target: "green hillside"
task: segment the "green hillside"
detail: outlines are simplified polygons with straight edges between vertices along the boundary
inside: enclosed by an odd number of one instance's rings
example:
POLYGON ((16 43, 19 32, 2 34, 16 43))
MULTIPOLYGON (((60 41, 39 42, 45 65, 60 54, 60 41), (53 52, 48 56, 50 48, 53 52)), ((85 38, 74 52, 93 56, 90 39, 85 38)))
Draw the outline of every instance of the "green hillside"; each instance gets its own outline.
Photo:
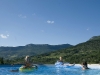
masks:
POLYGON ((100 36, 93 36, 93 37, 89 39, 89 41, 96 40, 100 40, 100 36))
MULTIPOLYGON (((39 56, 36 56, 32 58, 34 62, 39 63, 55 63, 58 59, 61 55, 62 56, 64 61, 64 62, 77 63, 82 63, 83 60, 87 60, 89 64, 90 63, 100 63, 100 39, 95 39, 97 38, 93 39, 92 37, 92 40, 88 40, 87 42, 81 43, 75 46, 68 48, 59 50, 59 51, 52 52, 47 54, 43 54, 39 56)), ((99 37, 100 36, 96 37, 99 38, 99 37)))
POLYGON ((23 57, 27 55, 34 56, 34 55, 38 55, 50 52, 65 48, 71 47, 72 45, 67 44, 55 45, 41 44, 29 44, 25 46, 11 47, 0 47, 0 57, 2 57, 6 59, 8 59, 9 57, 9 59, 23 57))
MULTIPOLYGON (((53 64, 58 60, 61 55, 62 57, 64 62, 77 63, 82 63, 83 60, 87 60, 89 64, 90 63, 100 63, 100 39, 99 38, 100 36, 94 38, 93 37, 87 41, 83 43, 81 43, 71 47, 58 50, 51 52, 47 53, 49 52, 46 53, 34 56, 31 56, 32 60, 34 63, 43 64, 53 64)), ((23 63, 24 62, 24 58, 19 58, 21 59, 18 58, 9 62, 10 63, 17 63, 15 64, 19 63, 23 63)), ((7 59, 6 62, 8 62, 7 59)))

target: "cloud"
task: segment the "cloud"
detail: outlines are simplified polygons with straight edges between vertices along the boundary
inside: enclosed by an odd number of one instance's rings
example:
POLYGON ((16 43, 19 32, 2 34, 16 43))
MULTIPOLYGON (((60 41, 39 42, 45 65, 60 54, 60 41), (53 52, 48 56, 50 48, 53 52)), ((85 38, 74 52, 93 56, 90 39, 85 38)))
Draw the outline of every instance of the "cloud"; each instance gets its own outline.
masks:
POLYGON ((23 18, 27 18, 27 17, 22 15, 21 13, 19 16, 18 14, 18 17, 23 18))
POLYGON ((89 29, 90 28, 85 29, 88 31, 89 29))
POLYGON ((0 34, 0 37, 4 39, 6 39, 10 36, 7 34, 8 35, 0 34))
POLYGON ((9 37, 8 33, 7 36, 9 37))
POLYGON ((41 32, 44 32, 44 30, 41 30, 41 32))
POLYGON ((47 23, 52 24, 55 22, 53 21, 48 20, 47 23))

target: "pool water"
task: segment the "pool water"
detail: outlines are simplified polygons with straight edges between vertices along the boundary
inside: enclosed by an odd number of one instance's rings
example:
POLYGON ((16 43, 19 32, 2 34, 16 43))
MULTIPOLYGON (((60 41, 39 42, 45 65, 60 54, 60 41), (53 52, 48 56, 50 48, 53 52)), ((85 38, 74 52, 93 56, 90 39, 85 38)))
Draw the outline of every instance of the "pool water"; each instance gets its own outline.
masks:
POLYGON ((1 65, 0 68, 0 75, 100 75, 100 68, 92 68, 87 70, 83 70, 79 68, 80 69, 76 68, 67 68, 61 67, 59 68, 60 67, 56 67, 53 65, 38 65, 38 69, 33 71, 34 72, 11 72, 11 70, 15 70, 19 68, 21 65, 17 65, 13 66, 9 65, 1 65))

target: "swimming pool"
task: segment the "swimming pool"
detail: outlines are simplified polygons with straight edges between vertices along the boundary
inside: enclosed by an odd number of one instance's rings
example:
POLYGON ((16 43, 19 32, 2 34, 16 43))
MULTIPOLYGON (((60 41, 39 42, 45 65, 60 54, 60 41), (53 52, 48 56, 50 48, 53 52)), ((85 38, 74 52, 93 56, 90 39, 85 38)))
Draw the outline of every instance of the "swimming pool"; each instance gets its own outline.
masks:
POLYGON ((18 69, 21 65, 17 65, 13 66, 9 65, 0 65, 0 75, 100 75, 100 67, 96 66, 97 67, 89 65, 89 66, 91 69, 86 70, 78 69, 73 68, 75 69, 69 68, 63 68, 65 67, 61 68, 56 67, 53 65, 38 65, 38 69, 36 70, 33 71, 35 72, 12 72, 9 70, 14 70, 18 69))

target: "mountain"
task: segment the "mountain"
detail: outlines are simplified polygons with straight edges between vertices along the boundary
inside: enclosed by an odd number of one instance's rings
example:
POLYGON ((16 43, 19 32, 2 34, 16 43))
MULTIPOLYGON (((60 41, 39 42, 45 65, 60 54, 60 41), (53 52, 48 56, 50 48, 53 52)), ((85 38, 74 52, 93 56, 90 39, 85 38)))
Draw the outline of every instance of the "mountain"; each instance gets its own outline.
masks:
POLYGON ((41 44, 29 44, 25 46, 11 47, 2 47, 1 45, 0 50, 0 57, 2 57, 6 59, 9 58, 9 59, 14 58, 23 57, 27 55, 28 55, 32 56, 41 54, 50 52, 65 48, 71 47, 73 45, 67 44, 55 45, 41 44))
POLYGON ((89 41, 94 40, 100 40, 100 36, 93 36, 93 37, 89 39, 89 41))
POLYGON ((95 36, 93 37, 87 41, 76 45, 68 48, 62 49, 58 51, 56 51, 49 53, 41 54, 43 55, 33 56, 32 58, 35 63, 53 63, 53 64, 58 60, 61 55, 62 57, 64 62, 77 63, 83 63, 81 62, 85 60, 89 62, 87 63, 100 63, 100 36, 95 36))

